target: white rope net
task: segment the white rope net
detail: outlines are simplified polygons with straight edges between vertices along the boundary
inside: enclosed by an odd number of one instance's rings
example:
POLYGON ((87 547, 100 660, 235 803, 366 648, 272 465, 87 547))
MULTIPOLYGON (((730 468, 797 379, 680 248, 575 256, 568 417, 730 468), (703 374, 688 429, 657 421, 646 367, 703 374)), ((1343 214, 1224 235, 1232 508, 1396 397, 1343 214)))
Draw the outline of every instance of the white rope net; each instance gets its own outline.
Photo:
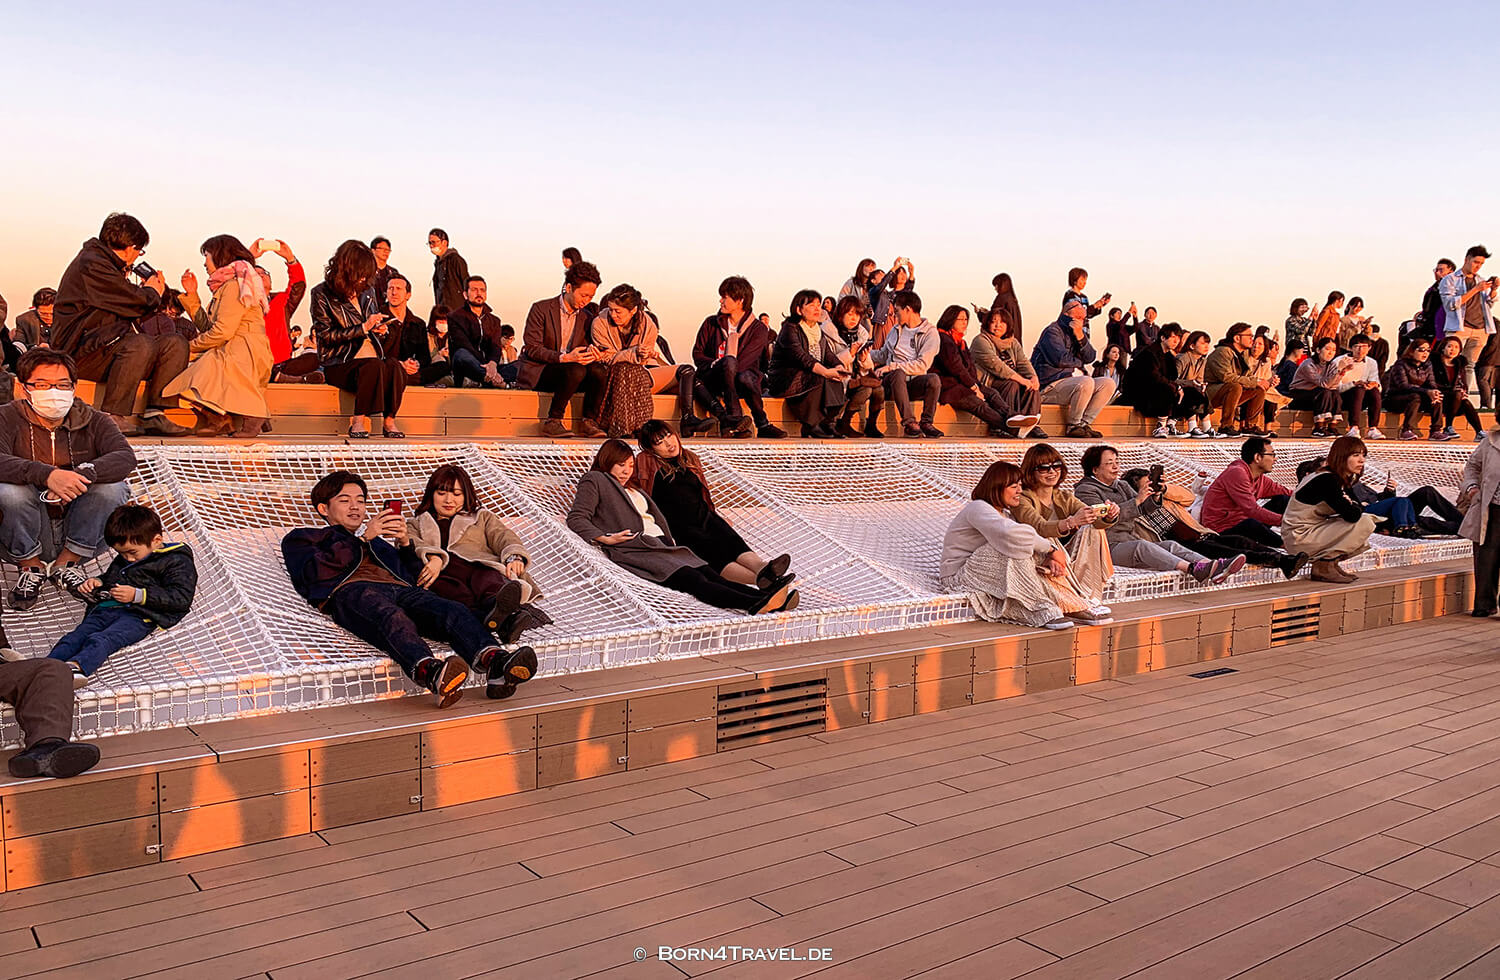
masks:
MULTIPOLYGON (((158 510, 169 538, 191 544, 201 573, 193 611, 179 624, 113 656, 78 696, 77 733, 89 736, 182 725, 246 715, 399 696, 415 690, 392 663, 307 605, 292 589, 280 553, 280 539, 292 527, 321 523, 307 497, 317 479, 335 469, 350 469, 367 479, 373 504, 397 497, 413 510, 434 467, 453 462, 470 471, 485 507, 499 514, 525 540, 554 625, 528 635, 547 673, 556 674, 956 622, 973 618, 966 597, 943 594, 937 576, 943 532, 987 466, 998 459, 1021 460, 1023 442, 883 442, 697 443, 718 508, 761 556, 792 553, 802 601, 795 613, 750 617, 711 607, 620 570, 564 526, 577 481, 593 460, 595 444, 522 444, 282 445, 143 447, 131 483, 133 498, 158 510)), ((1471 446, 1373 443, 1366 480, 1377 487, 1392 473, 1403 492, 1431 484, 1452 498, 1471 446)), ((1117 444, 1125 468, 1162 463, 1170 481, 1187 486, 1200 470, 1214 476, 1237 456, 1237 443, 1138 441, 1117 444)), ((82 618, 83 606, 48 585, 32 611, 0 613, 12 645, 28 656, 42 656, 82 618)), ((1376 535, 1372 550, 1350 563, 1355 569, 1418 564, 1468 556, 1467 540, 1403 540, 1376 535)), ((1105 601, 1163 596, 1206 588, 1182 575, 1121 568, 1105 601)), ((1296 463, 1326 451, 1327 442, 1280 440, 1276 477, 1289 486, 1296 463)), ((1223 588, 1282 580, 1275 569, 1247 568, 1223 588)), ((1083 446, 1055 442, 1076 482, 1083 446)), ((0 720, 0 744, 16 744, 20 733, 8 709, 0 720)), ((14 569, 4 568, 4 589, 14 584, 14 569)))

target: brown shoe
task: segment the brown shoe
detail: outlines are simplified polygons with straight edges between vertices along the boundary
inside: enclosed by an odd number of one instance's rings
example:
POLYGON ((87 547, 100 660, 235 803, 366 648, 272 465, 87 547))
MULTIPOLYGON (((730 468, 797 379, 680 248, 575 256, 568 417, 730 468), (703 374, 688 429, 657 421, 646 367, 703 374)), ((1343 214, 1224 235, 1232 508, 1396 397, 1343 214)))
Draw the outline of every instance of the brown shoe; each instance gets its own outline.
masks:
POLYGON ((607 432, 592 420, 588 419, 584 419, 580 424, 580 429, 584 437, 589 438, 606 438, 607 432))
POLYGON ((142 435, 142 430, 131 417, 110 414, 111 421, 114 421, 122 434, 128 437, 142 435))
POLYGON ((546 437, 553 438, 571 438, 574 434, 559 420, 549 418, 542 423, 541 428, 541 434, 546 437))
POLYGON ((1311 580, 1341 584, 1347 584, 1355 581, 1355 577, 1342 569, 1335 560, 1320 560, 1312 562, 1311 580))

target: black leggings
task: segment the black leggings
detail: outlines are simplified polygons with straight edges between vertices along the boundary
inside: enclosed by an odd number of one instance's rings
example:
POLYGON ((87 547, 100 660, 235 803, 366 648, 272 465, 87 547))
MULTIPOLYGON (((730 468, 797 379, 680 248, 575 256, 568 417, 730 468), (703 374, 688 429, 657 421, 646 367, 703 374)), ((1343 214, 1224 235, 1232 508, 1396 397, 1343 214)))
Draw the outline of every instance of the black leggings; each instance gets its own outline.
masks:
POLYGON ((665 587, 688 594, 707 604, 720 608, 739 610, 747 612, 759 608, 766 596, 758 590, 726 580, 708 566, 703 566, 680 568, 661 583, 665 587))
POLYGON ((1476 432, 1484 432, 1484 427, 1475 408, 1468 398, 1467 393, 1455 387, 1444 392, 1443 397, 1443 414, 1447 423, 1450 427, 1456 419, 1463 417, 1476 432))

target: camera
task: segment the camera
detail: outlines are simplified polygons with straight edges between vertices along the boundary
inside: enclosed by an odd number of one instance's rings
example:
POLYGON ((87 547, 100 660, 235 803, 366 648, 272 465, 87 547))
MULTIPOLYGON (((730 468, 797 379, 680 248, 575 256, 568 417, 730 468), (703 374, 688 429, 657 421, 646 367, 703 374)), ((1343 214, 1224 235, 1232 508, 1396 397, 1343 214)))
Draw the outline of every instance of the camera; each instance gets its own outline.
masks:
POLYGON ((147 263, 143 261, 139 261, 127 270, 141 279, 143 282, 157 275, 157 271, 147 263))

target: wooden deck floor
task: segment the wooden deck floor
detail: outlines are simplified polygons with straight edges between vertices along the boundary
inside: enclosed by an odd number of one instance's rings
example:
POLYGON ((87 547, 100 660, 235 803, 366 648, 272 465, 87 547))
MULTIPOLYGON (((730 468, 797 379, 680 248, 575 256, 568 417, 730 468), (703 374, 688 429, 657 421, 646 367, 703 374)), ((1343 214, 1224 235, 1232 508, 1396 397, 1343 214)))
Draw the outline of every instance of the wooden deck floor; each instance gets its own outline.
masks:
POLYGON ((1197 680, 1197 665, 782 742, 495 799, 0 895, 0 976, 241 978, 444 977, 754 977, 885 978, 1290 978, 1497 978, 1500 960, 1500 623, 1452 617, 1225 660, 1236 672, 1197 680), (659 947, 831 949, 831 962, 657 961, 659 947))

